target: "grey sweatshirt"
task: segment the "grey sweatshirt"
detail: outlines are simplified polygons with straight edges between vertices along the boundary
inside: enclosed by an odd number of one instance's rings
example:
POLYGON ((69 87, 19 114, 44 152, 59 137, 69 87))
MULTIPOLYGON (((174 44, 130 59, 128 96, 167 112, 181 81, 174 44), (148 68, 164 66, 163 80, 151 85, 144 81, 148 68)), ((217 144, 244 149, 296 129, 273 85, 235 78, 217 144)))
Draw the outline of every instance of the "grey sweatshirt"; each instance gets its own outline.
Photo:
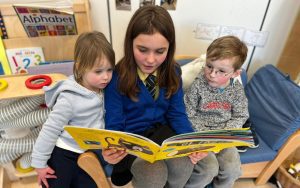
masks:
POLYGON ((248 101, 245 95, 243 86, 237 81, 233 82, 225 88, 221 90, 220 89, 209 86, 204 76, 203 70, 201 71, 185 94, 184 98, 187 112, 189 118, 192 123, 193 127, 196 131, 207 130, 222 129, 237 128, 241 128, 249 116, 248 107, 248 101))
POLYGON ((53 150, 58 140, 73 151, 78 151, 78 153, 84 152, 63 128, 66 125, 73 125, 92 128, 98 128, 105 129, 104 116, 104 110, 103 93, 97 93, 89 90, 79 84, 75 81, 73 76, 70 76, 67 80, 61 81, 52 87, 44 87, 46 105, 50 108, 52 108, 47 120, 43 125, 42 129, 40 132, 33 149, 32 158, 32 166, 36 168, 45 168, 53 150))

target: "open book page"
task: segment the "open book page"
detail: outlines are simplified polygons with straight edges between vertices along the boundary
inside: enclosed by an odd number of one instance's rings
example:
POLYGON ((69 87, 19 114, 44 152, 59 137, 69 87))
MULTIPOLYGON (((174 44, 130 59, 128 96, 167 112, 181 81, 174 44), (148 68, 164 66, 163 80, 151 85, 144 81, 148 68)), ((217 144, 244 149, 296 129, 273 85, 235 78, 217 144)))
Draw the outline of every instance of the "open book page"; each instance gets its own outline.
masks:
POLYGON ((204 139, 206 138, 200 139, 201 138, 197 139, 183 140, 178 140, 174 141, 164 142, 159 153, 157 154, 156 159, 157 160, 186 156, 194 152, 212 152, 217 153, 221 151, 222 149, 239 146, 250 146, 251 144, 245 141, 241 141, 233 139, 232 140, 228 139, 216 139, 218 138, 210 139, 204 139))
POLYGON ((188 133, 184 134, 176 135, 165 140, 164 142, 167 142, 177 140, 193 139, 202 138, 208 138, 231 139, 236 139, 240 140, 249 141, 249 142, 253 141, 251 130, 248 128, 238 128, 234 129, 223 129, 211 130, 195 132, 188 133))
POLYGON ((71 135, 81 148, 86 149, 114 148, 119 149, 126 149, 127 152, 150 162, 153 162, 157 160, 186 156, 191 153, 200 151, 205 152, 211 151, 217 153, 223 149, 231 147, 242 146, 248 146, 253 145, 253 138, 249 129, 225 130, 206 131, 183 134, 174 136, 164 141, 161 146, 142 136, 135 134, 117 131, 99 129, 85 128, 74 126, 65 126, 64 129, 71 135))
POLYGON ((130 154, 134 155, 150 162, 154 162, 156 153, 160 150, 160 146, 155 143, 149 139, 139 135, 135 134, 118 131, 105 130, 101 129, 84 128, 75 126, 65 126, 64 129, 71 135, 81 148, 86 149, 95 149, 108 148, 125 149, 130 154))
POLYGON ((250 130, 246 128, 244 129, 217 130, 197 132, 177 135, 165 140, 162 145, 160 152, 156 155, 156 160, 185 156, 191 153, 200 151, 205 152, 211 151, 217 153, 226 148, 240 146, 248 146, 253 145, 253 138, 250 130))

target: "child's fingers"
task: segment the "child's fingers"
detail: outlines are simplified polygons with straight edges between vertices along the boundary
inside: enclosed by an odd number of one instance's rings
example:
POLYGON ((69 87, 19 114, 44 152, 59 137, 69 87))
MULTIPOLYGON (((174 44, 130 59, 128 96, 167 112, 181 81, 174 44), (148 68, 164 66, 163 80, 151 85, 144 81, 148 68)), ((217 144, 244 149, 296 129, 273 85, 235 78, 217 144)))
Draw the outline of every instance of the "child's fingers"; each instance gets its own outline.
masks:
POLYGON ((125 150, 110 149, 106 149, 104 150, 103 150, 102 154, 104 158, 107 162, 111 164, 115 164, 122 160, 127 154, 125 150))
POLYGON ((42 178, 41 180, 45 187, 48 188, 49 188, 49 185, 46 178, 42 178))
POLYGON ((191 160, 193 164, 195 164, 199 161, 204 158, 208 155, 207 152, 193 152, 195 153, 191 153, 189 156, 189 157, 191 160))
POLYGON ((49 175, 46 175, 47 180, 48 179, 52 178, 56 179, 58 177, 55 175, 47 174, 49 175))
POLYGON ((47 174, 54 174, 55 172, 52 168, 48 167, 47 174))

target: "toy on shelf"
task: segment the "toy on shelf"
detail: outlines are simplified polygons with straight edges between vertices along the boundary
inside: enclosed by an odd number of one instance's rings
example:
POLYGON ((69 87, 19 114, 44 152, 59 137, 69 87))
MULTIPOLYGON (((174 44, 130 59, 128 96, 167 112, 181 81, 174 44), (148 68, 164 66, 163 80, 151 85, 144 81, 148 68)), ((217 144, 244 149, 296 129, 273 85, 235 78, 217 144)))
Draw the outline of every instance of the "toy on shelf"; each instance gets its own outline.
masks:
POLYGON ((290 166, 288 170, 288 171, 295 179, 300 181, 300 162, 299 162, 295 164, 290 164, 290 166))
MULTIPOLYGON (((27 88, 25 84, 26 80, 33 76, 34 75, 16 75, 12 76, 5 76, 0 78, 0 79, 4 79, 8 84, 8 88, 7 86, 6 89, 0 91, 1 92, 0 99, 0 100, 16 98, 25 97, 29 97, 34 96, 41 95, 45 92, 41 89, 33 89, 27 88)), ((67 77, 65 76, 66 75, 53 73, 54 74, 46 74, 42 77, 49 79, 48 77, 50 77, 52 81, 51 85, 54 84, 60 80, 64 79, 67 77)))
POLYGON ((37 76, 28 77, 30 78, 26 79, 25 84, 27 88, 32 89, 40 89, 44 86, 48 86, 52 83, 52 79, 49 76, 45 75, 35 75, 37 76))
POLYGON ((1 91, 7 88, 8 84, 6 80, 4 79, 0 79, 0 91, 1 91))

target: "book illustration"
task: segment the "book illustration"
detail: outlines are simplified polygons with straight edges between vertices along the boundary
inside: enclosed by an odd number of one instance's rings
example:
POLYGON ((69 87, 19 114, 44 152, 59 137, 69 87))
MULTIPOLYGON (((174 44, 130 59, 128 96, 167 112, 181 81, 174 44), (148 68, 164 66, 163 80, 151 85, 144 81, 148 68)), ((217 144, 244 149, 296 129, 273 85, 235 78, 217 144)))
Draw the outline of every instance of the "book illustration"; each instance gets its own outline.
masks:
MULTIPOLYGON (((29 5, 23 4, 15 4, 14 8, 26 32, 29 37, 52 36, 72 35, 76 35, 77 31, 75 17, 73 13, 69 11, 64 11, 56 9, 52 7, 49 8, 45 7, 39 7, 35 5, 27 4, 29 5)), ((42 6, 44 5, 39 5, 42 6)))
POLYGON ((28 67, 39 65, 40 63, 45 61, 45 60, 42 48, 40 47, 30 47, 28 48, 20 48, 8 49, 7 48, 6 53, 10 67, 11 68, 12 74, 17 74, 28 73, 27 68, 28 70, 28 67))
POLYGON ((217 153, 223 149, 231 147, 242 146, 248 146, 253 145, 253 138, 250 130, 245 128, 241 129, 235 129, 212 131, 204 131, 177 135, 167 139, 161 145, 159 145, 147 138, 136 134, 118 131, 78 127, 69 125, 64 127, 64 128, 74 139, 82 149, 90 149, 113 148, 120 150, 125 150, 130 154, 134 155, 150 162, 171 158, 186 156, 194 152, 200 151, 205 152, 211 151, 217 153))
POLYGON ((109 140, 114 141, 115 139, 110 137, 106 137, 105 140, 107 142, 108 146, 108 148, 115 148, 117 147, 122 148, 126 148, 128 150, 138 151, 146 154, 152 155, 153 153, 148 146, 143 146, 136 143, 132 143, 121 138, 119 139, 118 144, 118 145, 113 144, 109 142, 109 140))
POLYGON ((2 39, 7 39, 8 37, 6 29, 4 22, 3 17, 0 11, 0 35, 2 39))
POLYGON ((5 48, 1 37, 0 38, 0 69, 3 71, 0 71, 0 75, 10 75, 11 73, 11 71, 9 63, 5 52, 5 48))

